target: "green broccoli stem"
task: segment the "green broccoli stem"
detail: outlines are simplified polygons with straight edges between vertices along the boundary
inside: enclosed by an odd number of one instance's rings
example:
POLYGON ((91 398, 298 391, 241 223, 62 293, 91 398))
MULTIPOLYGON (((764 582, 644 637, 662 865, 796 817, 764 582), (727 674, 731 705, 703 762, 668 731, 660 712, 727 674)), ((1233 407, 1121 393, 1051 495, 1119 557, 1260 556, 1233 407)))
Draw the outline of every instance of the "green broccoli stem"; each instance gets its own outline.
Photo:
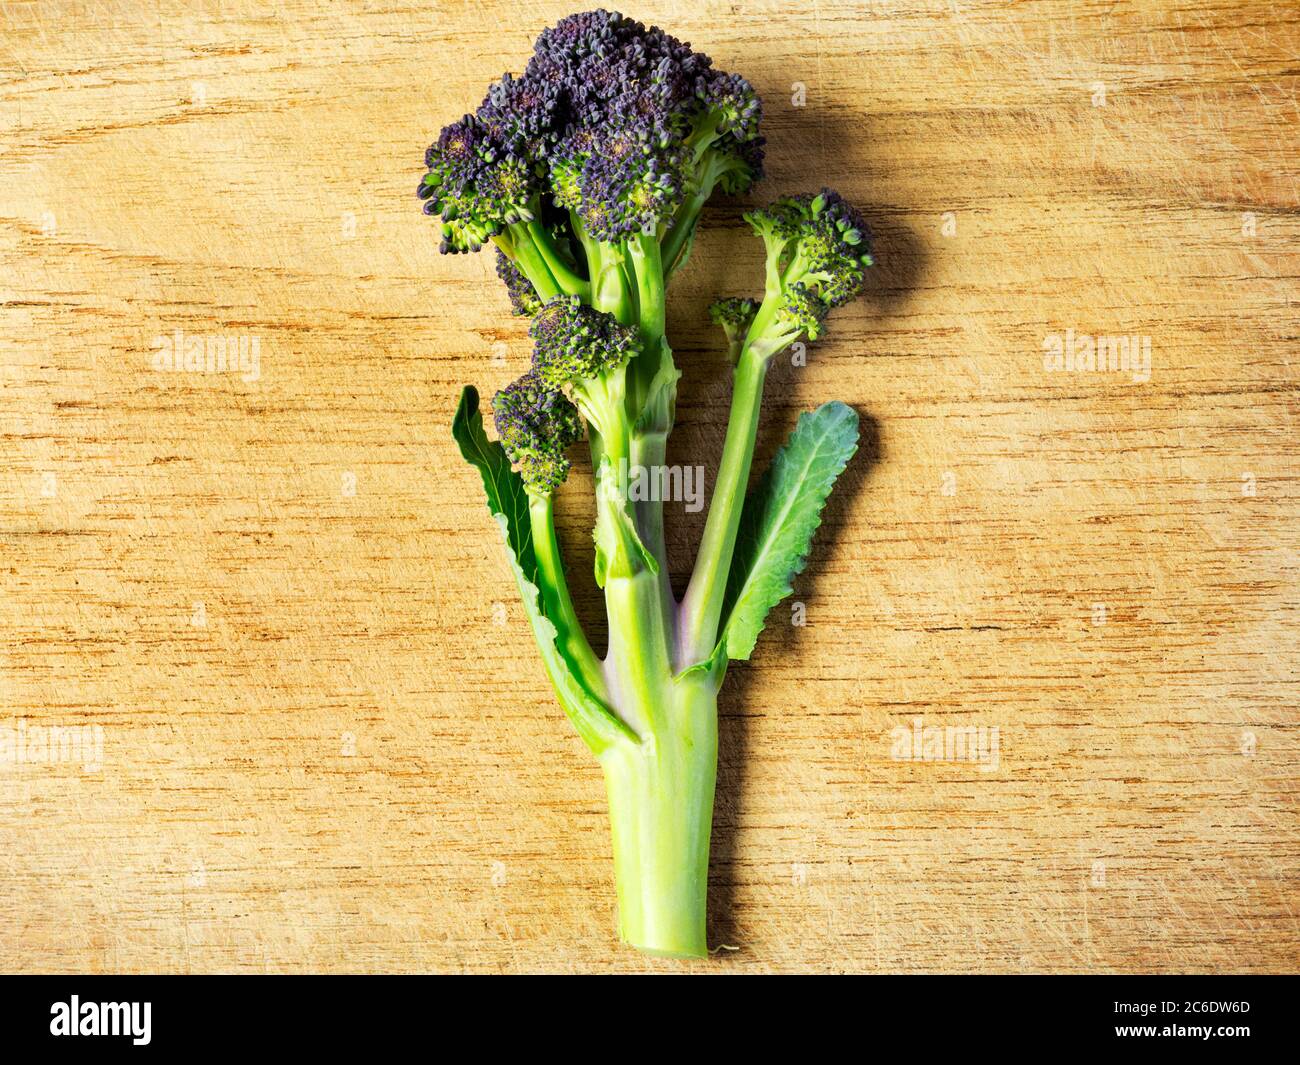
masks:
POLYGON ((533 243, 524 226, 511 227, 510 236, 498 236, 491 239, 507 256, 513 260, 534 288, 542 302, 546 302, 560 294, 561 290, 545 261, 533 243))
MULTIPOLYGON (((653 472, 663 465, 675 394, 675 368, 664 338, 664 275, 659 243, 653 235, 638 235, 617 244, 592 240, 574 214, 573 231, 581 243, 591 281, 587 298, 593 306, 640 330, 643 352, 625 368, 626 388, 586 389, 574 397, 588 422, 597 486, 597 570, 603 580, 610 638, 600 691, 634 739, 617 737, 598 753, 607 781, 622 940, 653 955, 704 957, 709 848, 716 769, 718 676, 696 673, 676 678, 677 612, 667 574, 661 500, 628 500, 626 476, 637 466, 653 472)), ((538 566, 545 573, 558 558, 548 516, 539 506, 538 566)), ((555 613, 562 640, 567 634, 571 608, 559 602, 555 613)), ((561 578, 543 580, 557 597, 568 598, 561 578)), ((519 243, 546 258, 525 236, 519 243)), ((554 263, 541 263, 555 284, 554 263)), ((574 656, 589 669, 584 649, 574 656)))
POLYGON ((538 219, 534 218, 527 223, 526 232, 539 257, 544 262, 557 287, 567 295, 576 295, 585 301, 590 299, 591 285, 571 268, 555 245, 550 234, 538 219))
POLYGON ((624 267, 624 255, 620 246, 596 240, 588 234, 577 213, 570 211, 572 225, 583 247, 591 280, 588 301, 595 309, 612 314, 623 325, 633 325, 636 321, 636 305, 634 289, 629 285, 624 267))
POLYGON ((608 794, 621 940, 648 954, 669 957, 694 958, 706 956, 706 906, 710 840, 717 765, 717 686, 703 671, 680 678, 663 680, 657 695, 663 723, 646 743, 614 743, 601 756, 608 794))
POLYGON ((722 456, 694 569, 681 605, 682 630, 679 636, 682 666, 688 666, 706 659, 714 648, 754 450, 768 361, 746 344, 734 372, 732 402, 722 456))
MULTIPOLYGON (((639 234, 628 242, 629 261, 635 275, 639 329, 643 350, 631 364, 633 388, 631 398, 635 420, 630 439, 630 461, 632 468, 643 470, 653 483, 666 466, 667 438, 672 428, 676 391, 675 363, 664 335, 666 326, 665 283, 660 243, 653 234, 639 234), (672 377, 661 387, 657 387, 666 374, 672 377)), ((660 588, 659 600, 672 649, 676 644, 676 603, 672 593, 665 539, 663 514, 664 498, 657 497, 633 501, 636 524, 643 542, 659 564, 660 588)))
MULTIPOLYGON (((632 504, 638 532, 644 544, 658 562, 665 589, 662 599, 666 610, 672 601, 667 561, 663 514, 663 499, 634 500, 632 504)), ((635 429, 630 439, 629 470, 644 470, 647 478, 653 483, 666 464, 666 443, 667 431, 652 427, 635 429)))
POLYGON ((516 223, 491 238, 494 244, 515 263, 533 286, 543 303, 561 294, 578 296, 585 301, 591 298, 592 285, 573 270, 541 222, 534 219, 526 223, 516 223))
POLYGON ((727 330, 728 352, 728 359, 733 368, 738 365, 740 355, 743 350, 744 344, 744 334, 727 330))
POLYGON ((661 603, 659 575, 648 568, 641 567, 635 572, 614 573, 607 577, 605 591, 609 632, 609 649, 606 665, 611 694, 624 719, 639 735, 659 737, 668 725, 663 695, 666 685, 672 681, 671 636, 661 603))
POLYGON ((657 372, 662 358, 671 356, 664 351, 662 344, 666 323, 665 290, 663 264, 659 242, 653 234, 638 234, 628 241, 626 258, 630 267, 636 295, 637 322, 642 348, 641 354, 632 362, 632 371, 636 387, 633 394, 634 410, 640 412, 646 401, 649 387, 657 372))
POLYGON ((678 209, 671 227, 665 235, 662 244, 662 260, 665 266, 665 275, 671 277, 684 262, 684 251, 694 231, 703 207, 711 195, 713 189, 711 185, 687 197, 678 209))
MULTIPOLYGON (((609 802, 621 939, 648 954, 677 957, 706 956, 706 900, 717 747, 716 678, 699 674, 675 679, 676 611, 668 576, 663 530, 662 499, 629 500, 598 495, 598 522, 618 520, 611 507, 630 505, 637 536, 658 565, 641 564, 632 571, 610 572, 605 587, 609 631, 608 684, 620 716, 643 738, 641 744, 612 744, 602 756, 609 802)), ((664 340, 664 277, 659 244, 653 235, 636 235, 616 251, 602 249, 602 257, 619 256, 624 291, 609 310, 621 312, 621 320, 638 324, 643 351, 628 365, 627 469, 642 468, 652 477, 665 461, 666 438, 672 421, 672 355, 664 340), (655 388, 661 369, 669 375, 663 388, 655 388)))
POLYGON ((734 160, 709 148, 711 137, 696 147, 696 171, 694 182, 695 191, 686 197, 677 209, 672 223, 662 239, 662 259, 665 277, 670 277, 684 265, 703 208, 711 196, 720 179, 730 170, 735 168, 734 160))
POLYGON ((657 347, 659 340, 664 336, 666 317, 664 276, 660 244, 654 235, 642 233, 635 236, 628 242, 628 251, 635 276, 638 300, 639 324, 643 345, 647 348, 657 347))
POLYGON ((592 696, 603 701, 608 700, 602 665, 592 649, 574 609, 566 579, 554 522, 552 496, 530 493, 528 494, 530 522, 535 557, 538 565, 539 587, 546 615, 556 627, 558 645, 578 667, 581 681, 592 696))
POLYGON ((579 213, 575 210, 569 210, 570 226, 582 249, 590 284, 589 292, 586 300, 594 307, 601 309, 609 309, 602 306, 603 293, 602 284, 602 253, 600 243, 589 235, 579 213))

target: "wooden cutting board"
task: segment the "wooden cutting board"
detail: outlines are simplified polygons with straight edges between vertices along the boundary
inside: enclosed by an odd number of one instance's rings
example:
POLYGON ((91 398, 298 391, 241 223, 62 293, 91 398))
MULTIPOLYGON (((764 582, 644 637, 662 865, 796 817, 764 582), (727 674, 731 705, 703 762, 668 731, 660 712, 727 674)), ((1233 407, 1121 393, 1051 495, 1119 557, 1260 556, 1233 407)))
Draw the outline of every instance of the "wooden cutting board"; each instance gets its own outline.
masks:
MULTIPOLYGON (((831 183, 874 221, 879 261, 865 298, 839 314, 802 366, 779 365, 770 384, 761 453, 772 454, 801 411, 836 397, 860 410, 869 440, 833 499, 808 571, 725 691, 712 895, 712 963, 652 962, 618 947, 601 777, 548 694, 475 473, 459 461, 447 429, 462 383, 490 393, 524 367, 529 347, 485 256, 442 258, 414 197, 424 146, 504 69, 521 70, 537 31, 570 9, 553 3, 6 3, 0 11, 0 432, 6 457, 0 487, 0 969, 71 971, 899 971, 1295 971, 1298 957, 1296 311, 1300 31, 1286 4, 1266 3, 644 3, 628 13, 662 24, 752 80, 765 99, 770 175, 748 202, 831 183), (179 337, 217 337, 250 360, 240 372, 164 372, 154 365, 179 337), (973 727, 984 761, 945 748, 946 729, 973 727)), ((671 299, 670 336, 685 372, 673 461, 715 468, 730 382, 707 302, 757 287, 759 250, 735 202, 718 204, 671 299)), ((599 629, 582 470, 560 513, 585 616, 599 629)), ((669 510, 679 579, 703 518, 669 510)))

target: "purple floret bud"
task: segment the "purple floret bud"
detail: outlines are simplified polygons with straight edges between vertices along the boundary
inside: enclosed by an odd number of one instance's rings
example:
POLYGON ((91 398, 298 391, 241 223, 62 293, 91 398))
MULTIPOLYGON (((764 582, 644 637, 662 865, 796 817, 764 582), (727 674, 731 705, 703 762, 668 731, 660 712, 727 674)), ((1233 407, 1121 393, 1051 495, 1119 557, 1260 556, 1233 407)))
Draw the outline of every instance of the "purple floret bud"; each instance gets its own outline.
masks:
POLYGON ((534 371, 530 371, 497 393, 492 405, 497 433, 508 456, 518 466, 527 489, 535 494, 549 495, 566 479, 571 464, 563 452, 583 437, 581 418, 574 404, 558 390, 548 388, 534 371))

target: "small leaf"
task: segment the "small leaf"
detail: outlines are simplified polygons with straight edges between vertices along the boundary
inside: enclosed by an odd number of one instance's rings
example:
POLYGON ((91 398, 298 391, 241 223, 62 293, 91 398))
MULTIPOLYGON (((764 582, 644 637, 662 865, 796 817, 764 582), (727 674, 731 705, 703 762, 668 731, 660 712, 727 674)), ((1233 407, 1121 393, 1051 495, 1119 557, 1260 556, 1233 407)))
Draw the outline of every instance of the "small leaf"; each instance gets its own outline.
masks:
POLYGON ((490 512, 501 520, 508 546, 518 567, 528 581, 536 583, 537 567, 532 540, 527 493, 519 474, 513 470, 509 459, 500 443, 488 439, 484 431, 477 390, 470 385, 464 388, 452 427, 452 433, 465 460, 479 469, 482 479, 490 512))
POLYGON ((545 614, 538 585, 539 576, 530 523, 528 494, 499 441, 489 441, 483 429, 477 389, 465 387, 451 430, 464 458, 480 471, 490 512, 500 528, 508 549, 509 559, 546 671, 562 706, 582 739, 598 755, 616 741, 640 742, 636 734, 580 682, 579 672, 556 643, 558 634, 555 624, 545 614))
POLYGON ((595 581, 603 589, 610 578, 629 578, 646 569, 656 574, 660 571, 658 561, 642 541, 636 527, 625 481, 626 465, 617 471, 607 456, 602 456, 595 478, 595 490, 597 498, 597 520, 593 535, 595 546, 595 581))
POLYGON ((723 656, 742 661, 750 657, 769 610, 792 592, 792 579, 804 569, 814 533, 821 523, 821 511, 834 483, 858 447, 858 415, 850 406, 834 401, 801 416, 792 437, 774 459, 769 470, 745 502, 729 577, 720 638, 712 656, 706 662, 710 667, 723 656))
POLYGON ((645 403, 635 422, 634 432, 643 436, 653 434, 666 437, 674 422, 677 391, 677 383, 683 374, 675 365, 671 350, 666 341, 661 341, 661 353, 657 368, 647 388, 645 403))

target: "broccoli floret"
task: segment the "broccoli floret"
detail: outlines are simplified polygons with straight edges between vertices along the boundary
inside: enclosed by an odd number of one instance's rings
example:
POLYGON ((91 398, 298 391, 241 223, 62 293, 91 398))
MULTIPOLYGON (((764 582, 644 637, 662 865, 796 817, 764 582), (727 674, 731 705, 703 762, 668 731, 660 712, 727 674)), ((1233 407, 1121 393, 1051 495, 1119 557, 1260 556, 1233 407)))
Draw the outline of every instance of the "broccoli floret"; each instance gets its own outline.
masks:
POLYGON ((477 251, 490 238, 513 244, 509 231, 536 217, 539 191, 546 191, 557 206, 574 211, 591 239, 615 245, 637 234, 679 232, 669 246, 675 255, 693 229, 701 205, 717 184, 731 193, 742 192, 762 173, 761 102, 745 78, 712 69, 711 59, 661 31, 615 13, 596 11, 570 16, 541 34, 523 76, 505 75, 492 87, 476 112, 445 128, 426 154, 426 174, 419 188, 428 214, 442 214, 443 252, 477 251))
POLYGON ((759 301, 749 298, 732 297, 717 300, 709 306, 710 321, 723 328, 729 340, 743 339, 760 306, 759 301))
POLYGON ((545 304, 530 326, 530 334, 535 341, 534 365, 542 379, 551 387, 558 388, 591 380, 622 366, 639 351, 638 333, 634 328, 621 325, 613 315, 598 311, 582 303, 575 297, 558 297, 545 304))
POLYGON ((785 291, 785 297, 776 314, 776 320, 783 332, 795 334, 804 333, 812 340, 818 339, 822 324, 830 307, 806 285, 802 282, 795 282, 785 291))
POLYGON ((549 495, 567 478, 571 464, 565 454, 566 449, 584 436, 577 408, 559 390, 549 388, 535 372, 530 371, 497 393, 492 405, 497 432, 509 458, 518 466, 525 485, 532 494, 549 495))
POLYGON ((817 340, 828 312, 858 296, 865 281, 865 269, 874 263, 870 248, 871 233, 861 214, 834 190, 824 188, 819 194, 780 198, 769 206, 747 212, 744 217, 766 245, 768 300, 776 299, 769 314, 759 314, 763 328, 753 344, 769 356, 803 335, 817 340))
POLYGON ((505 153, 488 128, 475 116, 469 115, 443 129, 437 142, 427 149, 425 159, 427 170, 418 190, 426 214, 442 215, 442 253, 477 251, 490 238, 513 224, 530 221, 534 214, 530 205, 537 185, 536 177, 527 161, 505 153))
POLYGON ((759 301, 750 298, 732 297, 715 301, 709 308, 710 320, 723 329, 729 343, 729 354, 733 363, 737 361, 745 338, 760 307, 759 301))
POLYGON ((549 388, 568 388, 584 418, 605 438, 612 438, 624 417, 624 370, 628 361, 640 352, 640 342, 637 329, 619 323, 614 316, 581 303, 577 297, 560 296, 548 302, 536 316, 530 328, 535 344, 533 359, 535 372, 549 388))
POLYGON ((766 208, 746 212, 745 218, 766 243, 770 258, 787 286, 797 282, 807 283, 830 307, 840 306, 855 297, 861 289, 867 268, 873 263, 870 248, 870 230, 859 212, 833 190, 824 188, 820 194, 781 198, 766 208))

